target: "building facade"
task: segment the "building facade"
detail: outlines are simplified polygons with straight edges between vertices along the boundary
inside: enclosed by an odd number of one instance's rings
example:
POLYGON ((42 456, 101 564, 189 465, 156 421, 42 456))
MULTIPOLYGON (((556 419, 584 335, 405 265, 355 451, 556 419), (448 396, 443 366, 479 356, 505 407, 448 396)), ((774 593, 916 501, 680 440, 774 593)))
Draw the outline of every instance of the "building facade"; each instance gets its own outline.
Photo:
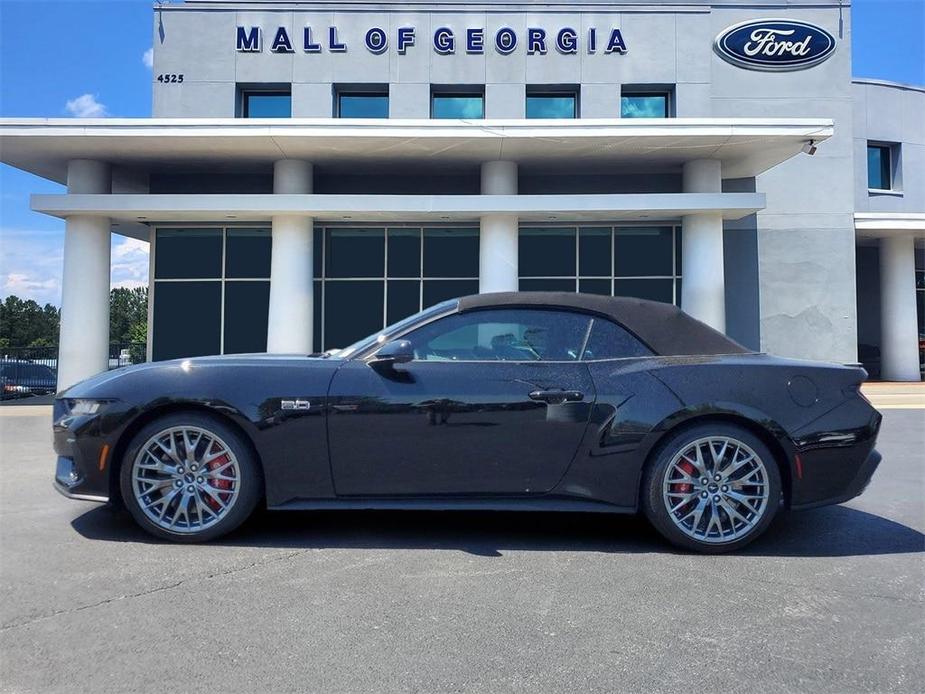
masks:
POLYGON ((673 302, 749 347, 786 356, 865 364, 875 377, 918 381, 923 317, 925 213, 925 89, 851 78, 851 7, 838 1, 544 2, 188 0, 154 8, 153 118, 128 120, 4 120, 0 126, 3 161, 68 185, 67 194, 33 196, 33 209, 67 219, 61 343, 61 386, 106 368, 109 233, 139 237, 151 242, 149 359, 254 351, 312 352, 339 347, 445 298, 478 292, 556 290, 624 295, 673 302))

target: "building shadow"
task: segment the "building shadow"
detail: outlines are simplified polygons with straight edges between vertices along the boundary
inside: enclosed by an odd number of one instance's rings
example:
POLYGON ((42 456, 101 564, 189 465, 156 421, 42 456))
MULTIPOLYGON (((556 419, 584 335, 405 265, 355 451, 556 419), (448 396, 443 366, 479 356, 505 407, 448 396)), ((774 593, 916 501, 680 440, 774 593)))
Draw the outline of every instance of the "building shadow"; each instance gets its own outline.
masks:
MULTIPOLYGON (((641 517, 601 514, 528 512, 323 511, 319 512, 260 512, 236 531, 212 544, 219 546, 324 549, 412 549, 457 550, 480 556, 502 556, 504 551, 559 551, 613 553, 677 553, 641 517)), ((843 506, 837 506, 781 515, 764 536, 740 552, 749 556, 808 557, 841 557, 925 552, 925 536, 917 530, 873 514, 843 506)), ((160 543, 136 526, 127 512, 110 507, 98 507, 75 518, 71 526, 85 538, 102 541, 160 543)))

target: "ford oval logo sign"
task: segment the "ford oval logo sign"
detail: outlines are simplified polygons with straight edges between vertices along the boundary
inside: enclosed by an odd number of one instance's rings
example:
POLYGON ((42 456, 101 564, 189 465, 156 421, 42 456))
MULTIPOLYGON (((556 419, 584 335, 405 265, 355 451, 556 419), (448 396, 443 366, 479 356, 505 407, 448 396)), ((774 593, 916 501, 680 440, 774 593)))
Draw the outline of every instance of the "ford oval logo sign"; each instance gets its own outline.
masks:
POLYGON ((819 64, 831 56, 836 46, 836 39, 822 28, 805 22, 781 19, 759 19, 740 23, 729 27, 717 36, 714 46, 717 53, 726 61, 743 68, 768 71, 788 71, 804 69, 819 64))

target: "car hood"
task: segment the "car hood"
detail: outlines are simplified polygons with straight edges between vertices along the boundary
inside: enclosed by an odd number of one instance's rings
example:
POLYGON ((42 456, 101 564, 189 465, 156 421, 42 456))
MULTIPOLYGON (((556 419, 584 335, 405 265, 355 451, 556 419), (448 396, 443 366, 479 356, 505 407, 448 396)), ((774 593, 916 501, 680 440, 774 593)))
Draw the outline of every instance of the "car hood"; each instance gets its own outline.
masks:
POLYGON ((119 398, 119 392, 129 386, 134 390, 139 387, 164 388, 167 384, 200 379, 204 374, 219 371, 225 375, 240 371, 242 377, 249 377, 254 369, 297 366, 328 371, 336 369, 342 362, 335 357, 308 356, 300 354, 278 354, 254 353, 245 354, 206 356, 145 363, 116 369, 100 373, 59 392, 56 397, 74 398, 89 397, 119 398))

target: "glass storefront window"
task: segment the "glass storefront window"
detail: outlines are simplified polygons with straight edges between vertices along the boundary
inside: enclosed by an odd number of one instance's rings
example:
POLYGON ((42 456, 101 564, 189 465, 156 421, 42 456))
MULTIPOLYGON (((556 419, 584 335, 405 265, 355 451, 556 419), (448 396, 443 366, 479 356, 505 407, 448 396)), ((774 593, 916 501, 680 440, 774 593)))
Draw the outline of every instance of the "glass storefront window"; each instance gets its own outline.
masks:
POLYGON ((225 353, 263 352, 266 348, 271 242, 270 230, 265 228, 158 228, 155 235, 154 312, 152 343, 153 359, 158 360, 225 353))
POLYGON ((669 227, 640 227, 638 228, 617 228, 615 232, 614 245, 614 277, 673 276, 673 229, 669 227))
POLYGON ((872 145, 868 144, 867 151, 868 188, 875 190, 892 190, 892 175, 891 148, 886 145, 872 145))
POLYGON ((475 228, 447 228, 427 228, 423 230, 424 254, 424 277, 460 278, 478 277, 479 267, 479 230, 475 228))
POLYGON ((241 115, 245 118, 291 118, 291 93, 283 91, 250 91, 244 90, 241 94, 241 115))
POLYGON ((226 235, 225 266, 225 276, 229 278, 269 278, 270 274, 271 252, 271 235, 269 229, 249 228, 229 228, 226 235))
POLYGON ((337 114, 338 118, 375 118, 384 119, 389 117, 389 94, 385 93, 339 93, 337 114))
POLYGON ((479 232, 478 227, 434 227, 397 226, 384 229, 372 227, 332 227, 316 229, 315 256, 325 258, 322 268, 316 266, 315 311, 315 351, 344 347, 369 334, 443 300, 478 292, 479 232))
POLYGON ((621 118, 668 118, 670 101, 668 93, 630 93, 621 95, 621 118))
POLYGON ((222 295, 222 281, 160 281, 154 283, 153 360, 162 360, 216 354, 221 351, 222 295))
POLYGON ((222 251, 223 245, 222 228, 192 228, 188 229, 158 229, 155 253, 155 279, 218 278, 222 277, 222 251))
POLYGON ((562 291, 644 298, 671 303, 680 303, 680 229, 672 226, 589 226, 579 227, 521 227, 519 238, 519 290, 524 291, 562 291))
POLYGON ((521 227, 519 235, 519 270, 521 277, 552 277, 576 275, 576 243, 575 239, 576 229, 572 227, 521 227))
POLYGON ((544 93, 528 94, 526 98, 526 119, 573 119, 578 117, 577 108, 577 96, 573 93, 566 94, 565 93, 544 93))
POLYGON ((484 94, 441 93, 435 92, 432 97, 431 117, 435 119, 484 119, 484 94))

